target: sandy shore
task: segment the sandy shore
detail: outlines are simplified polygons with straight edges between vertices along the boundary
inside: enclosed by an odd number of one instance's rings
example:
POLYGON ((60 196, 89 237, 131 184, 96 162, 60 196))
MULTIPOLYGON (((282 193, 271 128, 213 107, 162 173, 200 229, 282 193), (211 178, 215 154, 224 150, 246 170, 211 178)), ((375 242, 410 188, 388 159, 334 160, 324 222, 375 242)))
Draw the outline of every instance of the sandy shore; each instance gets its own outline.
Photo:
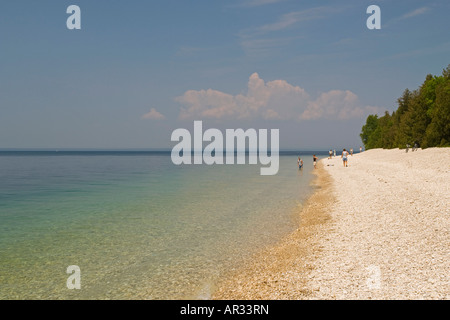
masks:
POLYGON ((340 157, 321 160, 315 172, 317 191, 308 201, 301 212, 301 224, 296 232, 289 235, 278 244, 261 252, 239 270, 232 270, 213 295, 214 299, 450 299, 450 162, 450 148, 433 148, 406 153, 402 150, 372 150, 349 157, 348 167, 343 167, 340 157))

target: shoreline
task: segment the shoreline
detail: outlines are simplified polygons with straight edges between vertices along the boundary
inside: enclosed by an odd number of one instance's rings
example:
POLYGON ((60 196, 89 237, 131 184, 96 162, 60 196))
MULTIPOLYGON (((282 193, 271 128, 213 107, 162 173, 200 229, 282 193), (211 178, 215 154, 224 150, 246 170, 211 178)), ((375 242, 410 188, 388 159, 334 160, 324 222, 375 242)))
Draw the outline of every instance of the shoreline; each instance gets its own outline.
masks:
POLYGON ((256 255, 240 269, 231 271, 218 285, 211 298, 218 300, 327 300, 364 299, 386 300, 405 299, 450 299, 450 232, 450 198, 449 194, 450 168, 447 162, 450 157, 450 148, 431 148, 407 153, 403 150, 395 149, 388 150, 378 149, 371 150, 349 156, 348 167, 343 167, 340 156, 321 159, 317 169, 313 171, 316 176, 313 182, 318 188, 305 203, 300 213, 300 224, 297 230, 284 238, 276 245, 265 249, 256 255))
POLYGON ((307 285, 307 279, 306 275, 310 273, 312 269, 311 263, 320 251, 318 240, 318 236, 329 223, 330 217, 328 212, 335 200, 329 193, 331 186, 331 176, 322 170, 318 170, 323 167, 319 161, 318 169, 312 169, 315 177, 311 183, 312 187, 316 188, 297 213, 300 217, 300 223, 297 229, 285 236, 276 244, 265 248, 251 257, 242 266, 228 272, 220 282, 216 285, 216 289, 210 298, 214 300, 260 300, 289 299, 306 299, 310 294, 310 289, 307 285))

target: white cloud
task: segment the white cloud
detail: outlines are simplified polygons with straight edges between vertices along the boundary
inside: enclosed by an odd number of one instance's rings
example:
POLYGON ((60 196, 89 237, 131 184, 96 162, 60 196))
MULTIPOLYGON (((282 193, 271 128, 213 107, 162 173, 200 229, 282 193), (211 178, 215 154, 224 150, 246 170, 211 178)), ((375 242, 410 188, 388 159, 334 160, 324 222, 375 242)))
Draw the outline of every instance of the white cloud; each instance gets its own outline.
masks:
POLYGON ((378 109, 376 107, 362 106, 357 96, 352 91, 333 90, 321 94, 315 99, 311 98, 309 94, 301 87, 292 85, 284 80, 277 80, 266 82, 259 77, 258 73, 253 73, 249 78, 246 94, 233 95, 212 89, 204 90, 189 90, 175 100, 182 104, 180 119, 204 118, 221 119, 253 119, 257 118, 287 120, 307 120, 328 118, 341 120, 361 117, 378 109))
POLYGON ((320 19, 325 17, 336 10, 330 7, 316 7, 314 8, 304 10, 292 12, 282 15, 278 21, 273 23, 260 26, 257 30, 264 32, 268 32, 281 30, 303 21, 307 21, 311 20, 320 19))
POLYGON ((411 18, 416 16, 421 15, 429 11, 431 9, 427 7, 422 7, 417 9, 416 9, 403 15, 400 19, 404 19, 411 18))
POLYGON ((299 28, 299 27, 303 22, 327 18, 344 10, 344 7, 321 6, 298 11, 292 11, 281 15, 271 22, 258 26, 254 26, 241 30, 238 34, 243 49, 247 55, 256 56, 265 55, 276 52, 280 49, 285 47, 301 38, 305 37, 300 29, 296 37, 287 37, 280 34, 282 32, 287 29, 299 28))
POLYGON ((393 19, 387 23, 383 25, 383 28, 387 28, 392 26, 391 25, 407 19, 409 19, 417 16, 422 15, 430 11, 432 9, 429 7, 422 7, 417 9, 416 9, 406 13, 401 16, 397 17, 393 19))
POLYGON ((140 118, 143 119, 160 120, 165 119, 165 116, 159 112, 154 108, 153 108, 147 113, 145 114, 140 118))
POLYGON ((341 119, 339 120, 357 117, 361 117, 364 113, 362 108, 359 106, 358 97, 350 91, 333 90, 322 94, 315 100, 310 102, 306 110, 300 116, 301 119, 315 119, 323 117, 341 119))

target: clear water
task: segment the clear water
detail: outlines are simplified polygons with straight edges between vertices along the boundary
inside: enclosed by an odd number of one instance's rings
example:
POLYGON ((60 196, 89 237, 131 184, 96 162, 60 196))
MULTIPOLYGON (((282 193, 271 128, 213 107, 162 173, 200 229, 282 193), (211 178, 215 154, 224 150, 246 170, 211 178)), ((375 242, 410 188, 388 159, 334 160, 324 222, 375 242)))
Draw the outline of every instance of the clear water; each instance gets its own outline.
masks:
POLYGON ((13 153, 0 153, 0 299, 207 299, 214 289, 215 284, 225 271, 238 265, 257 250, 276 241, 296 227, 298 207, 311 193, 312 156, 304 155, 305 167, 301 172, 296 167, 297 155, 281 155, 279 173, 274 176, 263 176, 259 174, 260 165, 173 165, 169 154, 131 152, 13 153), (81 290, 69 290, 65 284, 69 275, 65 272, 69 265, 78 265, 81 271, 81 290))

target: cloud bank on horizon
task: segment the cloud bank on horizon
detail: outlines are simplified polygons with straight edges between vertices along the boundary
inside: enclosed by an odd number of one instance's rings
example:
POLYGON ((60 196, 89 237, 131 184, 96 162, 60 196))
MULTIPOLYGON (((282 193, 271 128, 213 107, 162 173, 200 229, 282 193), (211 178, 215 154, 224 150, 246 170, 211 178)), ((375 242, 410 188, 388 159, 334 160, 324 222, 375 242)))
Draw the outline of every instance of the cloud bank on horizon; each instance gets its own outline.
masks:
POLYGON ((213 89, 189 90, 175 99, 182 105, 178 119, 187 120, 196 118, 205 119, 231 119, 235 120, 248 119, 283 120, 296 120, 335 119, 342 120, 354 118, 363 118, 369 114, 382 112, 384 109, 375 106, 363 105, 356 94, 348 90, 333 90, 325 92, 314 98, 303 88, 290 84, 284 80, 265 81, 255 72, 249 78, 246 93, 234 95, 213 89))

